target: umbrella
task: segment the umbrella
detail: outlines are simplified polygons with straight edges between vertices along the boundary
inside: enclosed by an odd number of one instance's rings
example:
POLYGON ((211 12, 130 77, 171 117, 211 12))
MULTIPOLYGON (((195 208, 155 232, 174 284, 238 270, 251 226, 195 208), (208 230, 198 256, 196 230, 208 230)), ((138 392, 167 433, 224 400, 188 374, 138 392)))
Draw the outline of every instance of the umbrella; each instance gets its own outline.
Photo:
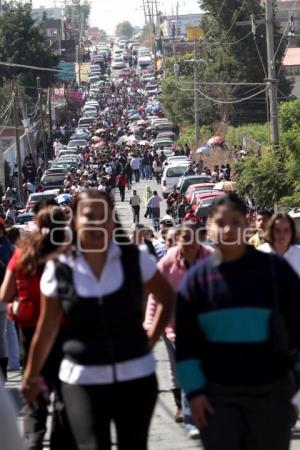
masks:
POLYGON ((100 140, 100 138, 96 136, 93 136, 91 139, 92 142, 99 142, 100 140))
POLYGON ((144 120, 138 120, 137 123, 139 125, 145 125, 146 123, 146 121, 144 120))
POLYGON ((128 116, 129 121, 130 120, 140 119, 140 117, 141 117, 139 113, 135 113, 128 116))
POLYGON ((150 142, 146 140, 141 140, 143 141, 139 141, 138 144, 139 145, 143 146, 147 146, 150 145, 150 142))
POLYGON ((59 204, 60 204, 71 201, 72 200, 72 196, 68 194, 64 193, 66 194, 61 194, 55 198, 56 202, 59 204))
POLYGON ((137 140, 134 135, 131 135, 126 138, 126 143, 131 142, 136 142, 137 140))
POLYGON ((126 143, 128 136, 124 135, 125 136, 120 137, 116 143, 117 146, 120 146, 124 144, 125 143, 126 143))
POLYGON ((101 86, 105 84, 105 81, 103 80, 101 80, 96 83, 101 86))
POLYGON ((104 128, 100 128, 102 129, 99 129, 94 133, 99 134, 104 132, 107 130, 104 128))
POLYGON ((208 153, 209 149, 207 146, 203 146, 199 148, 196 150, 196 152, 197 154, 202 153, 208 153))
POLYGON ((218 182, 214 187, 215 190, 218 190, 228 192, 233 192, 237 190, 237 187, 235 182, 229 181, 221 181, 223 182, 218 182))

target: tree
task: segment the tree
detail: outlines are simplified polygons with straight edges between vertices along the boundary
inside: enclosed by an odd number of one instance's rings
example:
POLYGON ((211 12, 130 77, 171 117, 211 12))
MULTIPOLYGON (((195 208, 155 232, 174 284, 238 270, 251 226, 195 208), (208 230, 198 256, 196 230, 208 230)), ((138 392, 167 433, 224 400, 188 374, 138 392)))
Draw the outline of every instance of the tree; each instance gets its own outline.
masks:
MULTIPOLYGON (((203 22, 207 45, 208 71, 204 73, 206 81, 227 81, 255 83, 263 83, 267 77, 265 72, 267 59, 266 44, 266 32, 264 24, 257 26, 256 42, 252 34, 251 24, 244 26, 238 26, 236 22, 250 21, 250 15, 253 14, 257 20, 264 18, 265 12, 260 0, 226 0, 223 9, 219 0, 198 0, 200 7, 206 11, 203 22), (261 60, 265 62, 263 66, 261 60)), ((267 121, 266 100, 265 93, 247 101, 235 105, 234 111, 230 113, 231 122, 236 124, 248 122, 252 123, 267 121)), ((281 93, 288 97, 292 88, 291 83, 280 69, 285 51, 285 46, 281 38, 280 30, 276 26, 275 33, 275 49, 278 49, 276 56, 276 65, 279 82, 278 86, 281 93)), ((236 86, 231 93, 232 99, 244 98, 260 90, 260 88, 254 89, 236 86)))
POLYGON ((300 198, 300 110, 300 101, 298 100, 284 103, 280 105, 279 112, 281 119, 281 149, 267 149, 263 151, 261 158, 257 158, 257 156, 251 156, 236 165, 235 170, 237 174, 237 180, 240 192, 249 195, 259 207, 272 207, 276 202, 288 206, 299 206, 300 198))
POLYGON ((129 21, 123 21, 116 26, 116 32, 115 32, 117 36, 124 36, 128 38, 130 38, 133 36, 134 32, 134 28, 129 21))
MULTIPOLYGON (((5 62, 49 68, 55 68, 58 63, 58 57, 44 47, 44 39, 31 16, 31 7, 18 5, 1 14, 0 17, 0 61, 5 62)), ((43 71, 33 71, 21 68, 7 68, 0 65, 0 81, 4 77, 8 79, 17 78, 20 83, 27 87, 36 86, 36 77, 40 75, 42 87, 46 87, 52 84, 56 80, 55 73, 43 71)), ((32 90, 28 90, 30 95, 34 97, 32 90)))

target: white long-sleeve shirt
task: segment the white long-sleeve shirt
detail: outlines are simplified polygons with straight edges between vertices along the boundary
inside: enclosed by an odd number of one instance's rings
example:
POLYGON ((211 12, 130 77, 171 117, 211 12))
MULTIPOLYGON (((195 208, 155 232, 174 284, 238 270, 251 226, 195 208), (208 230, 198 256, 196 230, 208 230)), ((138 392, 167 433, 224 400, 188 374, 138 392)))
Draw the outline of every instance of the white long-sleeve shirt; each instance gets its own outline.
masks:
POLYGON ((162 201, 161 197, 157 195, 154 195, 148 200, 147 207, 152 208, 159 208, 160 206, 160 202, 162 201))
POLYGON ((140 159, 138 158, 133 158, 130 163, 131 168, 134 170, 139 170, 140 166, 140 159))
MULTIPOLYGON (((300 275, 300 246, 298 245, 291 245, 287 251, 283 256, 283 257, 290 265, 298 275, 299 277, 300 275)), ((260 251, 267 253, 275 253, 274 249, 273 249, 269 243, 265 243, 256 248, 260 251)))

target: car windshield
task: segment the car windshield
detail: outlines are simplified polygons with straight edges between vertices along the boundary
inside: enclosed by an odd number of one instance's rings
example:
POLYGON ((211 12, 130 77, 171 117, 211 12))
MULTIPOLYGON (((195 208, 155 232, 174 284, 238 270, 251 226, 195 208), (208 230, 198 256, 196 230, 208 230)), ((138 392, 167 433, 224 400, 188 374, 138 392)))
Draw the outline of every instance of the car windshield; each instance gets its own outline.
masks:
POLYGON ((166 177, 179 177, 183 175, 187 169, 186 167, 176 166, 177 167, 172 167, 168 168, 167 172, 166 173, 166 177))
POLYGON ((62 182, 62 184, 65 178, 66 177, 62 174, 59 174, 57 175, 46 175, 42 180, 43 184, 52 184, 62 182))

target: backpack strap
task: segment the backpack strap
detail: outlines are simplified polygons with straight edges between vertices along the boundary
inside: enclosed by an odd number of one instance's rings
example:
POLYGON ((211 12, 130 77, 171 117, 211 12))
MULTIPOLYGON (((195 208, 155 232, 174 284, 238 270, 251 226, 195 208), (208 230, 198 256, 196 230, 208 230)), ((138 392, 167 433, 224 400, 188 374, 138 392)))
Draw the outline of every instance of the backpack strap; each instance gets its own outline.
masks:
POLYGON ((57 285, 58 297, 61 299, 67 299, 71 300, 77 297, 77 294, 74 286, 72 269, 66 264, 59 262, 61 261, 55 261, 55 273, 57 281, 57 285))

